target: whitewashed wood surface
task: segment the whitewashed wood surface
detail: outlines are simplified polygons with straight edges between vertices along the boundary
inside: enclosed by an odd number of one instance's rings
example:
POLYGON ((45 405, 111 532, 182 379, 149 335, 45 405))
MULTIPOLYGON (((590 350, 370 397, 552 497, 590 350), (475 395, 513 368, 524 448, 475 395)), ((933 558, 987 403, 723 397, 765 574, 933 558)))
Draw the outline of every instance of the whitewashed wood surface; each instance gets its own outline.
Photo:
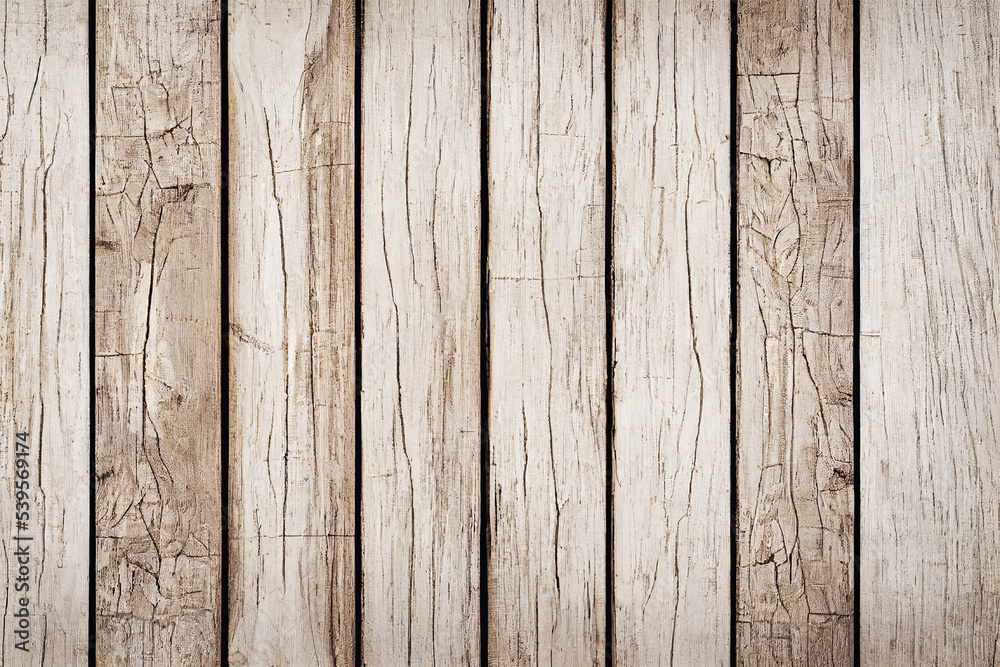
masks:
POLYGON ((3 29, 0 77, 5 103, 0 106, 0 325, 0 505, 0 527, 4 566, 0 573, 0 604, 3 608, 1 665, 64 665, 85 664, 88 644, 90 420, 89 409, 89 291, 87 19, 86 3, 77 1, 46 7, 39 3, 5 3, 0 12, 3 29), (26 619, 28 636, 15 634, 26 619), (20 440, 28 446, 17 447, 17 433, 28 433, 20 440), (23 530, 16 526, 26 513, 23 530))
POLYGON ((365 4, 362 98, 361 306, 362 314, 361 512, 363 597, 362 618, 363 661, 370 665, 470 664, 479 662, 480 418, 480 175, 478 157, 480 138, 479 5, 455 0, 371 0, 365 4))
POLYGON ((230 504, 229 665, 344 665, 354 658, 354 465, 355 361, 354 338, 354 5, 347 0, 315 0, 307 7, 292 1, 277 3, 242 0, 229 4, 230 173, 229 266, 230 415, 231 459, 230 504))
POLYGON ((605 287, 605 108, 603 35, 604 5, 593 0, 493 0, 489 10, 489 315, 490 319, 489 474, 490 489, 489 656, 492 664, 588 665, 605 663, 606 390, 605 287))
POLYGON ((0 550, 4 555, 0 665, 100 665, 610 665, 993 665, 1000 655, 1000 407, 997 390, 1000 241, 995 193, 1000 161, 1000 9, 985 1, 740 0, 729 4, 682 0, 275 0, 96 0, 7 0, 0 14, 0 298, 0 550), (18 605, 15 432, 30 433, 32 650, 15 648, 18 605), (860 422, 855 420, 854 352, 860 336, 860 422), (860 582, 855 582, 855 526, 860 524, 860 582), (88 166, 88 120, 96 125, 88 166), (855 120, 862 138, 856 175, 855 120))
POLYGON ((996 665, 1000 659, 1000 333, 999 325, 1000 227, 997 209, 1000 157, 997 110, 1000 105, 1000 7, 992 3, 946 0, 928 5, 900 0, 861 4, 862 269, 861 326, 862 417, 861 596, 861 662, 867 665, 996 665))
POLYGON ((614 82, 614 412, 615 427, 614 458, 614 641, 616 665, 722 665, 728 663, 730 638, 729 507, 730 441, 730 57, 730 17, 727 5, 665 0, 615 3, 614 82))

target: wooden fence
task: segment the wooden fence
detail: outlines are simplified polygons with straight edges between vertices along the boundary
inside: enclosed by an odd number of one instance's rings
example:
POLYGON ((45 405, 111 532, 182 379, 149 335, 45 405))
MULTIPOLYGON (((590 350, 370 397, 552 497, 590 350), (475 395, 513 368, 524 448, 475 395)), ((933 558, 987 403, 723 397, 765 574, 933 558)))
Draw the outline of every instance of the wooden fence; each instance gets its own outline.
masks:
POLYGON ((23 0, 7 0, 3 12, 0 124, 0 504, 2 665, 741 665, 1000 666, 1000 5, 980 0, 502 0, 23 0))

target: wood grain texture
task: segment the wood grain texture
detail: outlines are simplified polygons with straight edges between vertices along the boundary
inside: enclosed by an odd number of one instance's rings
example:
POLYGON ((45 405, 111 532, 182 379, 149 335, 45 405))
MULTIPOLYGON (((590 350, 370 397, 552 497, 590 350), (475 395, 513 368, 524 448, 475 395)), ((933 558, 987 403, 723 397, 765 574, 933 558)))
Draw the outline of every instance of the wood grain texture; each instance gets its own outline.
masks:
POLYGON ((220 121, 219 4, 205 0, 99 0, 96 6, 96 161, 95 316, 97 592, 97 657, 102 665, 169 664, 220 665, 220 613, 221 499, 220 476, 220 121))
POLYGON ((230 80, 230 295, 231 399, 230 665, 345 665, 354 659, 354 429, 355 395, 354 312, 354 5, 348 0, 314 0, 311 4, 241 0, 230 4, 229 40, 230 80))
POLYGON ((490 11, 489 172, 490 469, 489 649, 491 664, 605 664, 606 360, 605 279, 605 176, 604 3, 592 0, 493 1, 490 11))
POLYGON ((853 500, 853 240, 852 7, 849 1, 742 0, 739 4, 738 66, 738 249, 738 512, 737 665, 845 665, 853 662, 854 583, 853 578, 854 513, 853 500))
POLYGON ((1 665, 69 665, 86 663, 88 621, 89 495, 89 274, 87 3, 74 1, 55 4, 7 2, 0 10, 3 33, 0 73, 0 89, 5 91, 5 104, 0 107, 0 314, 0 478, 0 539, 4 556, 0 579, 0 604, 3 608, 1 665), (28 599, 28 652, 17 648, 21 597, 28 599), (17 457, 16 433, 26 432, 27 456, 17 457), (18 547, 28 548, 26 562, 19 562, 18 547), (19 530, 15 520, 26 511, 26 525, 19 530), (26 565, 29 573, 23 577, 19 566, 26 565), (25 493, 16 498, 16 483, 25 493))
POLYGON ((1000 8, 995 3, 946 0, 935 3, 889 0, 861 4, 862 268, 862 369, 861 660, 865 665, 1000 665, 1000 336, 998 332, 1000 257, 1000 219, 997 214, 1000 159, 997 112, 1000 107, 1000 8))
POLYGON ((729 500, 730 448, 730 57, 730 7, 682 0, 643 0, 616 3, 614 55, 614 416, 614 481, 615 661, 623 665, 728 665, 730 641, 729 500))
POLYGON ((479 662, 480 414, 480 174, 478 158, 480 139, 479 5, 455 0, 369 0, 364 9, 362 149, 362 426, 363 662, 372 665, 474 664, 479 662))

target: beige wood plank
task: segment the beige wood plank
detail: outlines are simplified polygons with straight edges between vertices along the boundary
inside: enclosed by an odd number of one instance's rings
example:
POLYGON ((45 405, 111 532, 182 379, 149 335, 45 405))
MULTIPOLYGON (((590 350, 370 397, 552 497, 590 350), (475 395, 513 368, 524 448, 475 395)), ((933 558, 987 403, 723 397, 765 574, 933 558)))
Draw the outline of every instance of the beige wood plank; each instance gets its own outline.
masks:
POLYGON ((43 3, 6 3, 0 10, 3 34, 0 89, 7 91, 0 112, 0 314, 0 468, 4 485, 0 497, 0 531, 5 565, 0 573, 0 604, 4 608, 1 665, 57 665, 86 664, 88 630, 89 486, 89 275, 87 2, 72 1, 46 7, 43 3))
POLYGON ((1000 105, 1000 8, 995 3, 946 0, 936 3, 886 0, 861 3, 862 273, 861 326, 862 418, 861 597, 861 660, 863 665, 996 665, 1000 659, 1000 371, 1000 289, 1000 220, 997 216, 997 185, 1000 181, 1000 138, 997 131, 997 110, 1000 105))
POLYGON ((644 0, 616 3, 614 55, 614 395, 614 479, 615 661, 623 665, 725 665, 730 656, 730 225, 730 11, 725 3, 708 4, 682 0, 644 0))
POLYGON ((606 363, 605 276, 605 176, 604 3, 593 0, 541 0, 527 3, 493 0, 490 11, 489 166, 490 477, 489 648, 491 664, 603 664, 605 660, 606 363))
POLYGON ((154 664, 220 665, 220 608, 221 502, 220 475, 220 120, 219 4, 205 0, 98 0, 96 8, 96 170, 95 307, 96 388, 97 656, 101 665, 154 664))
POLYGON ((853 578, 854 513, 853 492, 853 240, 852 7, 850 2, 793 0, 743 0, 739 3, 738 78, 738 234, 738 508, 737 665, 845 665, 853 662, 854 583, 853 578))
POLYGON ((362 437, 363 660, 370 665, 474 664, 479 662, 480 414, 480 95, 479 4, 453 0, 369 0, 364 8, 362 147, 362 437))
POLYGON ((350 0, 261 2, 238 0, 229 6, 230 182, 229 277, 230 299, 231 399, 230 665, 344 665, 354 661, 354 414, 355 410, 353 161, 354 7, 350 0))

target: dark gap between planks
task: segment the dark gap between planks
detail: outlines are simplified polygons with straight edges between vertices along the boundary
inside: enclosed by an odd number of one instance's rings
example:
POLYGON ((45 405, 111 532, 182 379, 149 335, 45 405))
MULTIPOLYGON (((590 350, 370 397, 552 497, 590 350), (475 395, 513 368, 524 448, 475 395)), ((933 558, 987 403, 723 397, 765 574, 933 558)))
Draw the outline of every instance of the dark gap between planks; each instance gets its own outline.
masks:
POLYGON ((89 397, 90 401, 89 446, 90 471, 89 478, 89 511, 91 518, 88 537, 89 548, 88 635, 88 664, 92 667, 96 665, 96 549, 97 527, 93 518, 96 514, 96 339, 96 262, 94 249, 96 240, 96 64, 96 0, 88 0, 88 87, 89 173, 90 184, 89 201, 89 221, 90 254, 88 269, 89 291, 89 344, 89 397))
POLYGON ((355 405, 354 442, 354 626, 354 664, 359 667, 362 663, 362 644, 363 582, 361 532, 362 510, 362 421, 361 417, 362 365, 362 321, 360 276, 361 272, 361 201, 362 147, 361 143, 363 34, 364 20, 364 0, 354 0, 354 38, 355 46, 354 79, 354 124, 353 128, 354 156, 353 204, 354 226, 354 271, 355 275, 354 298, 355 405))
POLYGON ((737 665, 738 581, 738 537, 737 530, 738 508, 737 405, 737 352, 739 240, 738 211, 738 163, 739 149, 738 145, 739 123, 737 60, 738 36, 738 0, 731 0, 730 11, 730 172, 731 183, 730 210, 730 415, 730 481, 729 485, 730 519, 730 664, 737 665))
POLYGON ((229 0, 221 0, 220 53, 220 79, 227 84, 221 91, 220 166, 221 170, 220 191, 221 224, 220 283, 220 337, 220 377, 221 465, 222 551, 220 576, 222 584, 220 617, 221 637, 221 665, 229 666, 229 643, 230 627, 229 600, 230 594, 229 541, 230 463, 230 447, 229 334, 230 328, 229 305, 229 221, 230 214, 229 195, 230 126, 229 121, 229 63, 228 58, 229 26, 229 0))
POLYGON ((607 666, 615 663, 615 636, 614 629, 615 607, 614 566, 614 433, 614 251, 614 149, 615 145, 613 132, 614 112, 614 0, 605 3, 604 37, 605 79, 605 124, 606 128, 605 151, 605 258, 606 380, 606 509, 605 533, 606 546, 605 580, 606 609, 605 640, 605 657, 607 666))
POLYGON ((860 354, 861 318, 861 283, 860 192, 861 188, 860 171, 861 131, 860 98, 860 0, 854 0, 853 10, 852 77, 853 117, 853 259, 853 279, 852 283, 853 299, 853 423, 854 505, 854 578, 853 587, 854 597, 853 640, 855 665, 860 665, 860 601, 859 588, 861 563, 860 532, 860 497, 861 385, 860 354))
POLYGON ((492 0, 480 0, 480 132, 481 219, 480 240, 480 402, 481 439, 480 458, 481 473, 480 484, 480 589, 479 594, 480 616, 480 636, 479 640, 480 664, 484 667, 488 664, 489 648, 489 568, 491 549, 491 530, 489 506, 490 460, 489 419, 490 359, 489 336, 489 271, 488 267, 489 225, 489 108, 490 41, 492 0))

